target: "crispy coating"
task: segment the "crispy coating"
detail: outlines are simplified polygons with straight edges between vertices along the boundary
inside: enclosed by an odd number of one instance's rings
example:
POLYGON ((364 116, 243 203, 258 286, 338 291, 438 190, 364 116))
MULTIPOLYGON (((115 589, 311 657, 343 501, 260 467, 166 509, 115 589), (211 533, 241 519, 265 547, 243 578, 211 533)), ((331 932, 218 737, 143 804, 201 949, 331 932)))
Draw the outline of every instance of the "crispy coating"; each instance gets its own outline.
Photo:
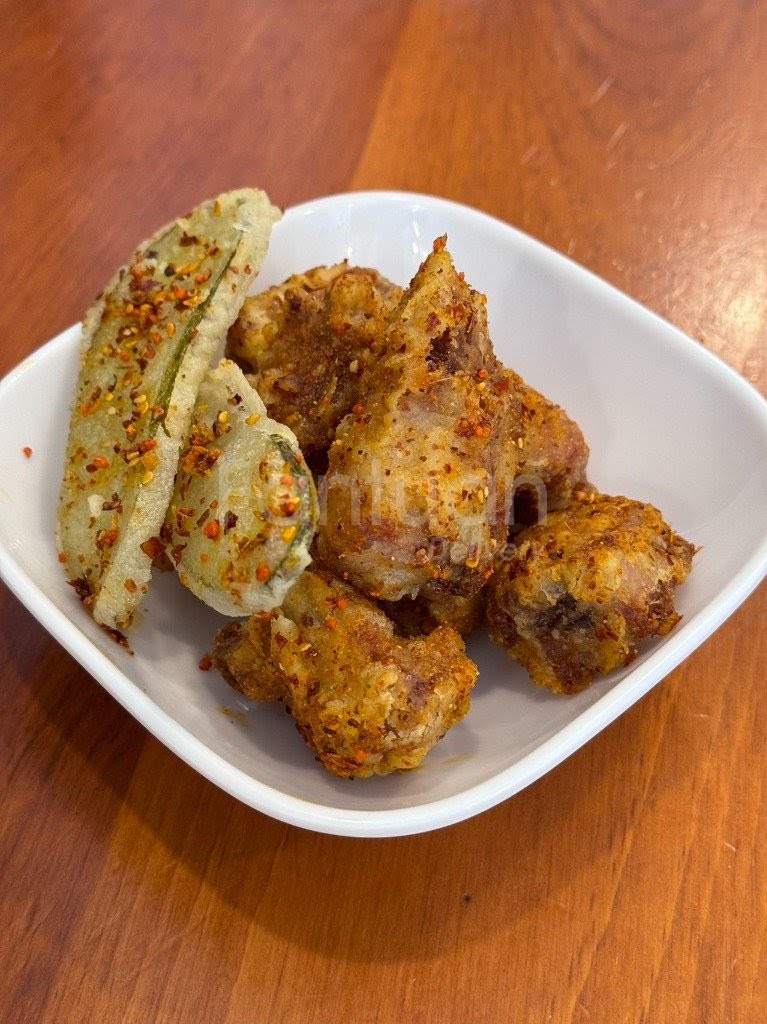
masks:
POLYGON ((269 623, 259 618, 225 627, 217 636, 215 658, 227 681, 252 699, 284 699, 300 732, 326 769, 342 777, 364 777, 415 768, 439 739, 467 713, 478 669, 466 656, 463 643, 456 632, 446 627, 436 628, 429 636, 407 639, 395 634, 393 623, 379 607, 325 571, 308 569, 289 593, 278 616, 269 623))
POLYGON ((388 281, 374 270, 350 266, 346 262, 327 267, 317 267, 247 300, 228 337, 227 354, 246 371, 272 417, 292 428, 306 457, 327 451, 340 421, 357 401, 361 374, 378 358, 387 320, 402 295, 402 289, 388 281))
POLYGON ((365 374, 360 401, 342 422, 331 447, 317 545, 323 561, 372 597, 393 601, 405 596, 437 596, 447 587, 453 595, 476 595, 491 571, 494 552, 505 539, 505 523, 498 522, 489 495, 493 486, 499 397, 496 387, 500 378, 487 329, 485 298, 470 288, 456 270, 440 238, 406 291, 387 332, 382 358, 365 374))
POLYGON ((506 369, 504 380, 504 406, 499 429, 499 450, 497 474, 498 493, 510 525, 532 525, 550 511, 564 508, 572 498, 574 490, 585 483, 589 449, 579 427, 562 408, 531 387, 516 373, 506 369))
POLYGON ((278 666, 272 660, 270 651, 271 633, 271 616, 267 614, 254 614, 250 619, 236 619, 219 630, 215 639, 214 662, 228 684, 252 701, 276 701, 282 699, 285 687, 285 678, 278 666))
POLYGON ((587 687, 598 673, 605 674, 632 661, 642 638, 668 633, 680 619, 674 608, 674 588, 683 582, 691 568, 694 546, 672 531, 655 507, 622 497, 586 493, 562 511, 552 513, 546 523, 520 532, 512 559, 499 562, 489 588, 488 612, 492 638, 504 647, 509 657, 525 666, 535 683, 562 693, 574 693, 587 687))

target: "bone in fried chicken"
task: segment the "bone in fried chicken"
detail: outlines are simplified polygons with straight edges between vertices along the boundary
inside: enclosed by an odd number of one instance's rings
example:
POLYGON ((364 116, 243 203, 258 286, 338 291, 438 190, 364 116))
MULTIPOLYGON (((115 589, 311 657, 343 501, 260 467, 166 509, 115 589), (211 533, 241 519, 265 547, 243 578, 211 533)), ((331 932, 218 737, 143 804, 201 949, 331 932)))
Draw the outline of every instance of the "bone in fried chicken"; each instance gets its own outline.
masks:
POLYGON ((336 775, 365 777, 416 767, 437 741, 467 713, 478 668, 466 657, 463 643, 454 629, 439 627, 428 636, 409 639, 396 635, 393 624, 380 608, 326 571, 306 570, 288 595, 278 615, 270 621, 256 617, 224 627, 216 639, 215 660, 229 682, 251 699, 284 699, 300 732, 324 766, 336 775))
POLYGON ((318 534, 318 552, 325 563, 369 595, 386 600, 419 595, 428 600, 449 586, 451 594, 469 597, 477 593, 491 571, 494 552, 505 539, 505 524, 498 521, 491 501, 496 453, 495 431, 499 398, 496 389, 500 376, 488 334, 485 298, 471 289, 456 270, 441 238, 423 263, 399 305, 386 334, 382 356, 366 373, 359 402, 341 423, 329 452, 329 467, 324 490, 325 511, 318 534))
POLYGON ((680 619, 674 608, 674 589, 687 578, 695 548, 667 525, 656 507, 629 499, 591 493, 576 497, 566 509, 549 515, 547 522, 520 532, 512 558, 507 561, 500 559, 489 587, 488 613, 492 638, 504 647, 510 658, 525 666, 535 683, 562 693, 574 693, 588 686, 598 673, 605 674, 632 661, 642 638, 668 633, 680 619))
POLYGON ((350 266, 346 263, 312 269, 246 300, 239 317, 228 333, 227 354, 246 371, 272 417, 292 428, 306 457, 327 451, 338 424, 357 401, 360 378, 366 368, 378 357, 387 319, 401 297, 402 289, 388 281, 374 270, 350 266))
POLYGON ((571 499, 574 490, 585 483, 589 449, 579 427, 563 409, 530 386, 516 373, 506 369, 504 379, 504 400, 499 429, 499 450, 497 476, 499 498, 504 505, 510 525, 530 525, 550 511, 564 508, 571 499))

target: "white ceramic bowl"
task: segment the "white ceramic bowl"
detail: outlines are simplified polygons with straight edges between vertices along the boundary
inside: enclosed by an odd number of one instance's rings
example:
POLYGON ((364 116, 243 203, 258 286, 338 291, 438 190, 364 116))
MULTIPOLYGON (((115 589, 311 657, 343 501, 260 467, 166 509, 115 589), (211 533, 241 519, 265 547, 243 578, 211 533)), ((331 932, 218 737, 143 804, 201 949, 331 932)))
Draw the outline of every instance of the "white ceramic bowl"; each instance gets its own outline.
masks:
POLYGON ((435 237, 447 231, 451 253, 471 284, 488 295, 491 330, 499 356, 571 412, 593 448, 589 474, 602 490, 656 503, 679 532, 702 547, 689 580, 677 595, 684 622, 668 636, 647 642, 631 668, 615 673, 574 698, 539 691, 484 636, 470 641, 470 652, 482 669, 469 716, 438 745, 421 768, 407 775, 351 782, 335 778, 318 766, 281 706, 252 706, 232 692, 214 672, 202 673, 197 666, 222 621, 169 576, 158 576, 131 637, 136 656, 130 657, 93 624, 64 578, 54 545, 54 523, 70 402, 77 369, 78 327, 70 328, 29 357, 0 383, 0 574, 12 590, 49 631, 134 717, 199 772, 240 800, 276 818, 318 831, 359 836, 387 836, 426 831, 467 818, 509 797, 548 771, 620 715, 711 634, 754 588, 767 570, 767 403, 735 373, 697 343, 567 259, 492 217, 440 199, 401 193, 362 193, 328 197, 290 209, 276 227, 259 287, 314 265, 343 259, 377 268, 396 282, 407 284, 435 237))

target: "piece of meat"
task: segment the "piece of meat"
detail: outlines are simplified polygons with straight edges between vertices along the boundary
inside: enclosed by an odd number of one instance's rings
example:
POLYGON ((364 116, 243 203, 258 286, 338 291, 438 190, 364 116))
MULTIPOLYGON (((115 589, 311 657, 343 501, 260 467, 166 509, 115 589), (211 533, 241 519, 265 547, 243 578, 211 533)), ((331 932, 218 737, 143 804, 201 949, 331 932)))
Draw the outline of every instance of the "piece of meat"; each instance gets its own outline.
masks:
POLYGON ((525 666, 535 683, 559 692, 574 693, 587 687, 595 677, 630 663, 642 638, 668 633, 680 619, 674 608, 674 589, 687 578, 695 548, 667 525, 655 507, 625 498, 588 493, 576 497, 566 509, 551 514, 545 524, 531 527, 519 533, 508 560, 499 558, 489 589, 488 613, 492 638, 504 647, 510 658, 525 666))
POLYGON ((241 366, 266 405, 270 416, 292 428, 305 455, 310 458, 327 451, 339 423, 357 401, 361 375, 378 357, 388 318, 402 295, 402 289, 388 281, 375 270, 349 266, 346 262, 327 267, 318 267, 293 276, 280 285, 247 299, 237 321, 229 331, 226 354, 241 366))
POLYGON ((386 334, 382 356, 361 381, 360 400, 339 427, 329 454, 329 469, 321 495, 322 513, 316 546, 323 561, 370 596, 393 602, 405 596, 439 597, 447 587, 454 596, 470 597, 478 593, 491 571, 495 551, 506 538, 505 523, 498 521, 491 495, 494 482, 501 373, 488 336, 485 298, 470 288, 456 270, 440 238, 406 291, 386 334))
POLYGON ((506 369, 504 379, 504 401, 499 430, 499 452, 496 478, 499 498, 510 527, 531 525, 546 517, 546 512, 561 509, 569 503, 576 488, 582 488, 585 483, 589 449, 579 427, 562 408, 531 387, 516 373, 506 369))
POLYGON ((239 622, 218 632, 214 660, 232 686, 253 699, 284 699, 301 734, 326 768, 341 777, 363 777, 414 768, 449 729, 467 714, 478 668, 466 657, 463 641, 454 630, 441 626, 425 637, 407 638, 396 635, 393 624, 379 607, 328 573, 314 568, 305 571, 288 595, 278 615, 270 621, 254 617, 247 626, 239 622))

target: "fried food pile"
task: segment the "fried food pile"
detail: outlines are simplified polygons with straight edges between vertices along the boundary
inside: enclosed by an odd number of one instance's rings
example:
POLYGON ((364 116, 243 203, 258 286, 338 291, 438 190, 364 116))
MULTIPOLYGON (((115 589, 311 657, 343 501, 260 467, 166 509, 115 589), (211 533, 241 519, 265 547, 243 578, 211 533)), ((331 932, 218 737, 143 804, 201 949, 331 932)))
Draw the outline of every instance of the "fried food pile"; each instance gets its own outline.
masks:
POLYGON ((226 625, 216 637, 214 661, 229 683, 252 701, 282 700, 322 765, 341 777, 368 776, 416 767, 441 736, 467 713, 477 672, 463 641, 489 615, 492 638, 544 688, 571 694, 633 659, 642 638, 666 634, 678 622, 673 593, 690 571, 694 547, 674 532, 652 505, 599 493, 587 480, 589 449, 575 421, 496 358, 490 337, 485 300, 455 268, 444 238, 438 238, 405 292, 373 270, 341 264, 309 270, 247 301, 228 335, 227 356, 241 366, 272 418, 290 426, 315 474, 322 514, 310 552, 313 562, 286 594, 279 609, 226 625))
POLYGON ((445 236, 438 238, 405 291, 373 269, 341 263, 309 269, 253 297, 245 297, 264 260, 278 211, 260 189, 240 189, 202 203, 139 246, 86 315, 58 516, 59 558, 83 606, 121 643, 157 565, 176 570, 181 583, 220 613, 236 618, 215 637, 214 661, 226 680, 251 701, 282 701, 318 760, 336 776, 363 777, 415 768, 443 735, 466 715, 478 671, 463 640, 489 618, 492 638, 544 688, 572 694, 633 659, 643 638, 666 634, 678 622, 673 593, 689 573, 695 548, 672 530, 652 505, 599 493, 587 479, 588 447, 577 423, 498 359, 491 343, 485 297, 456 269, 445 236), (225 339, 227 359, 209 366, 225 339))
POLYGON ((84 606, 121 643, 156 566, 175 569, 183 586, 233 621, 215 636, 214 662, 227 682, 251 700, 283 701, 317 760, 337 776, 361 777, 416 768, 443 734, 465 717, 478 673, 464 641, 488 616, 492 636, 538 685, 569 694, 630 663, 643 639, 667 634, 679 620, 673 595, 690 570, 694 551, 650 504, 600 494, 586 476, 590 450, 577 422, 497 358, 487 323, 486 300, 457 269, 441 236, 404 291, 375 269, 341 263, 309 269, 251 298, 245 297, 266 256, 272 224, 282 216, 260 189, 243 188, 201 204, 138 247, 86 315, 57 520, 58 557, 84 606), (225 340, 227 358, 210 367, 225 340))

